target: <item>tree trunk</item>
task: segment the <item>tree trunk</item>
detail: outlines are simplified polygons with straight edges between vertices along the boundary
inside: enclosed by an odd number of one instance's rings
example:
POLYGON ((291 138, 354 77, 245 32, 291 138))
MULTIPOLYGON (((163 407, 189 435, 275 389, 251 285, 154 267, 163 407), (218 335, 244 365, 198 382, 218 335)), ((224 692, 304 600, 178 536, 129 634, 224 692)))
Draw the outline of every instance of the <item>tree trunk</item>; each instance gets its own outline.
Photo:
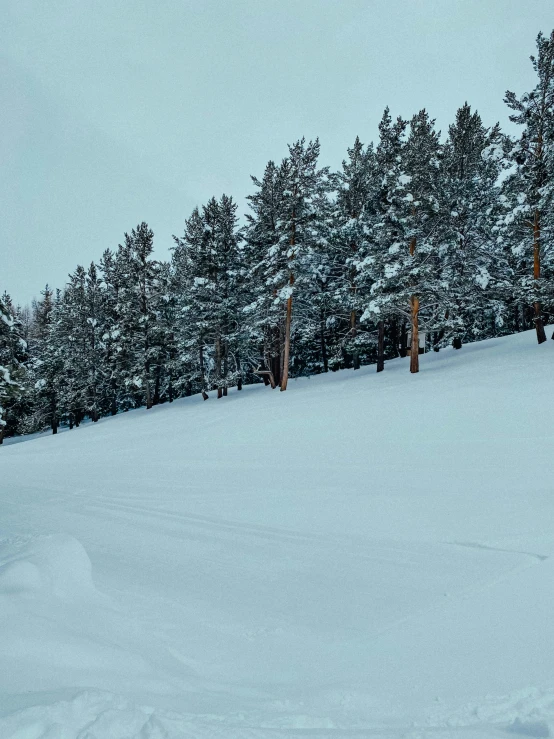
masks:
POLYGON ((384 370, 384 321, 382 320, 378 322, 378 344, 377 363, 377 367, 376 371, 380 372, 384 370))
POLYGON ((201 390, 204 400, 209 399, 205 391, 205 370, 204 365, 203 346, 201 341, 199 348, 199 360, 201 380, 201 386, 202 390, 201 390))
MULTIPOLYGON (((533 251, 534 257, 533 261, 534 267, 534 280, 540 279, 540 238, 541 234, 540 225, 540 215, 538 210, 535 210, 533 225, 533 251)), ((540 344, 546 341, 546 337, 543 320, 542 320, 540 303, 537 301, 533 303, 534 313, 534 320, 538 343, 540 344)))
POLYGON ((415 373, 419 372, 419 338, 418 327, 419 299, 416 295, 412 295, 411 300, 411 325, 412 329, 410 359, 410 372, 415 373))
POLYGON ((57 404, 55 394, 52 394, 51 399, 51 424, 52 434, 57 434, 58 429, 57 408, 57 404))
POLYGON ((274 335, 272 354, 271 354, 268 368, 272 373, 276 384, 280 385, 281 381, 281 354, 280 350, 281 344, 281 330, 277 327, 275 331, 275 337, 274 335))
POLYGON ((155 379, 155 383, 153 399, 153 405, 156 405, 160 403, 160 378, 161 368, 159 363, 156 368, 155 379))
POLYGON ((325 373, 328 372, 328 361, 324 330, 325 332, 325 322, 323 316, 320 316, 320 344, 322 359, 323 366, 323 370, 325 373))
POLYGON ((219 387, 222 375, 221 370, 222 355, 221 338, 217 337, 215 340, 214 351, 215 349, 215 374, 216 382, 218 386, 218 394, 219 392, 219 387))
POLYGON ((455 350, 458 350, 462 348, 462 339, 459 337, 454 337, 453 342, 452 340, 452 345, 455 350))
MULTIPOLYGON (((357 332, 357 328, 356 323, 357 315, 355 310, 352 310, 350 316, 350 329, 351 335, 353 340, 355 340, 357 332)), ((352 355, 353 369, 356 370, 360 368, 359 354, 358 349, 354 346, 352 355)))
POLYGON ((219 399, 223 397, 223 389, 219 384, 217 387, 217 398, 219 399))
POLYGON ((228 393, 228 389, 226 384, 223 388, 223 396, 226 397, 227 397, 228 393))
POLYGON ((546 335, 544 325, 541 314, 540 304, 538 301, 533 304, 535 317, 534 318, 538 344, 540 344, 546 341, 546 335))
MULTIPOLYGON (((292 312, 292 292, 287 300, 285 331, 284 356, 283 371, 280 390, 282 391, 286 391, 288 382, 290 351, 290 341, 292 312)), ((289 283, 291 291, 294 283, 294 277, 291 272, 289 283)))
POLYGON ((242 390, 242 379, 240 376, 237 381, 237 390, 240 391, 242 390))
POLYGON ((398 345, 399 341, 398 334, 398 324, 397 319, 393 318, 389 320, 390 339, 393 350, 393 357, 396 357, 398 354, 398 345))
POLYGON ((146 408, 151 410, 152 406, 152 399, 149 378, 149 369, 148 364, 146 364, 144 370, 145 396, 146 394, 146 408))
POLYGON ((513 319, 514 323, 514 330, 517 334, 520 330, 520 316, 519 305, 515 303, 514 308, 514 315, 513 319))
POLYGON ((400 347, 399 351, 401 359, 407 357, 407 335, 406 324, 404 320, 401 325, 400 336, 400 347))

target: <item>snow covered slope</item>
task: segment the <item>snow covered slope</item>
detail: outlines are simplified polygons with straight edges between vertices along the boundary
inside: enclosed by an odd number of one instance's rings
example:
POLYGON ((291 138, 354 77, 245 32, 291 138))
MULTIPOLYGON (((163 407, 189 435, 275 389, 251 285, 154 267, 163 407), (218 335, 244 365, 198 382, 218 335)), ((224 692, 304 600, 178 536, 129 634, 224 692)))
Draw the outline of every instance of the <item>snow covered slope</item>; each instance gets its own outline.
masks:
POLYGON ((59 435, 6 447, 0 453, 0 738, 14 739, 136 739, 300 737, 434 737, 549 736, 554 727, 554 341, 537 347, 532 332, 423 356, 420 375, 410 376, 406 360, 394 360, 378 376, 372 367, 291 382, 286 394, 257 385, 205 403, 194 397, 148 411, 139 410, 59 435))

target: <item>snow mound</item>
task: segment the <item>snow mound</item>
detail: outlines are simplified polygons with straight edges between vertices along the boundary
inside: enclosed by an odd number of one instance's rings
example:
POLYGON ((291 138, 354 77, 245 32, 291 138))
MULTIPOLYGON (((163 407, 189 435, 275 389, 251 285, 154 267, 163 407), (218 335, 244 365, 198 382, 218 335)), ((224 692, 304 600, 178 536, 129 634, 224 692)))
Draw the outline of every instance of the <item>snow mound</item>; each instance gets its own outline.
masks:
MULTIPOLYGON (((36 706, 18 711, 0 720, 0 735, 5 739, 166 739, 168 734, 162 723, 148 707, 138 707, 115 695, 98 691, 83 691, 70 700, 64 700, 45 706, 36 706)), ((192 738, 192 734, 180 733, 184 739, 192 738)))
POLYGON ((60 534, 28 538, 8 539, 0 543, 0 595, 28 595, 48 592, 60 599, 74 599, 80 595, 89 594, 94 591, 91 562, 82 544, 72 536, 60 534))

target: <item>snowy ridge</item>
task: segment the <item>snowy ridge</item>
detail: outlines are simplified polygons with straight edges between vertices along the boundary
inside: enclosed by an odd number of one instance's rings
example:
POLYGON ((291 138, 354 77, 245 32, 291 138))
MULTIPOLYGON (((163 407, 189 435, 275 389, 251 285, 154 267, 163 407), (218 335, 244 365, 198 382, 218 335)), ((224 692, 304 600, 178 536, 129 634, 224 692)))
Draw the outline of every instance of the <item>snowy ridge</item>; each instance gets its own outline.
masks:
POLYGON ((197 396, 147 411, 139 410, 62 434, 4 448, 0 458, 0 738, 5 739, 141 739, 301 737, 547 737, 554 734, 554 643, 550 635, 554 602, 554 467, 552 443, 554 341, 537 347, 532 332, 423 356, 419 376, 409 374, 406 360, 393 360, 380 375, 370 367, 291 382, 286 395, 257 385, 204 404, 197 396))

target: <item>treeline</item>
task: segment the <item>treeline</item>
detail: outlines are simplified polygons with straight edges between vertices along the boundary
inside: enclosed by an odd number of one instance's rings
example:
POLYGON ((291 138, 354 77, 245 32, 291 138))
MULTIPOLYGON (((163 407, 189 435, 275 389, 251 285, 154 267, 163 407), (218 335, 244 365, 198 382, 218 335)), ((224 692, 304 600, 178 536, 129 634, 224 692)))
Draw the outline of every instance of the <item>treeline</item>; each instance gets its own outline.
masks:
POLYGON ((425 109, 406 120, 383 113, 376 145, 355 141, 338 173, 319 166, 320 142, 297 140, 281 163, 269 161, 261 178, 254 177, 245 224, 239 228, 236 203, 226 194, 194 210, 174 244, 169 262, 153 260, 153 233, 145 222, 134 228, 115 251, 107 249, 98 264, 77 268, 62 291, 46 288, 30 308, 15 307, 7 293, 0 300, 0 434, 28 433, 50 426, 55 434, 60 423, 76 426, 87 417, 92 420, 142 405, 150 406, 199 392, 206 400, 212 391, 220 398, 245 382, 262 381, 286 391, 288 378, 376 363, 380 372, 386 359, 410 354, 410 371, 418 372, 420 336, 424 335, 427 351, 535 327, 539 343, 546 340, 544 325, 554 306, 553 272, 554 202, 554 31, 548 38, 539 34, 535 58, 536 87, 520 97, 509 91, 505 97, 513 121, 521 125, 520 137, 504 135, 499 126, 485 127, 478 113, 463 105, 443 140, 425 109))

